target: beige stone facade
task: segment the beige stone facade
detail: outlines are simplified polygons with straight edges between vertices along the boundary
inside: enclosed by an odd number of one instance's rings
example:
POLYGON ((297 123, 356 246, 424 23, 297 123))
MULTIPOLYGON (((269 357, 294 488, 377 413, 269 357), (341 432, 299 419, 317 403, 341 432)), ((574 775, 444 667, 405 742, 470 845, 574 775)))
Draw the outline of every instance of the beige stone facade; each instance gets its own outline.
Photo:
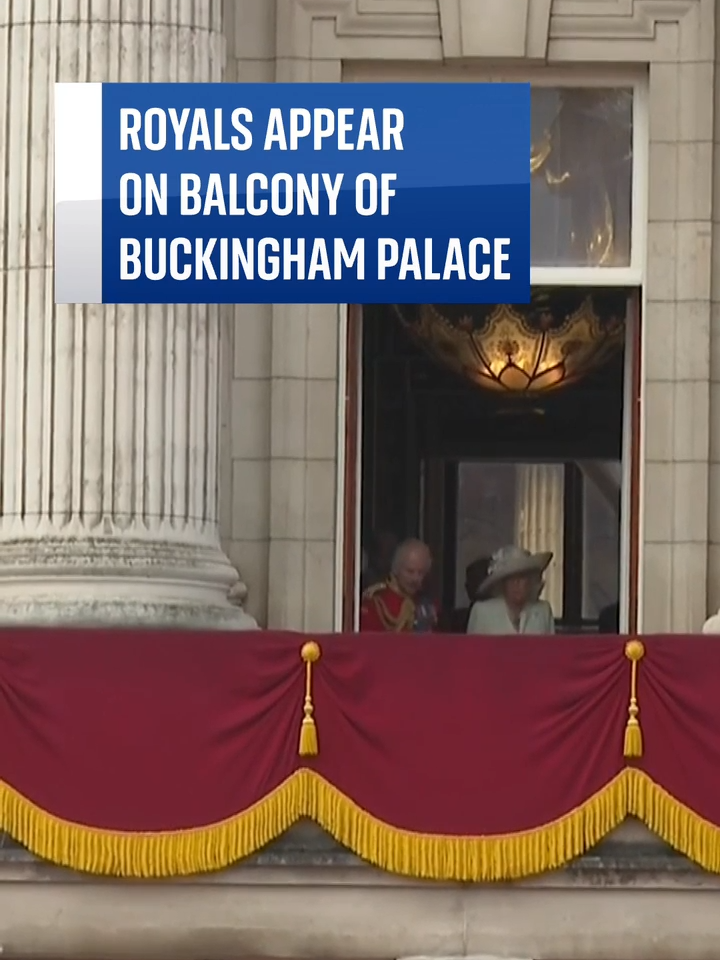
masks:
MULTIPOLYGON (((720 605, 720 502, 717 495, 720 416, 718 407, 715 265, 720 242, 713 207, 716 62, 715 0, 292 0, 245 2, 228 6, 226 20, 228 80, 296 81, 521 79, 571 85, 636 82, 636 123, 642 126, 635 164, 643 219, 632 226, 640 240, 634 280, 643 284, 641 493, 639 505, 639 627, 645 632, 694 632, 720 605)), ((233 323, 234 363, 226 416, 224 537, 249 589, 248 607, 260 621, 274 627, 326 630, 337 624, 338 484, 338 382, 342 364, 343 318, 331 307, 237 307, 233 323)))

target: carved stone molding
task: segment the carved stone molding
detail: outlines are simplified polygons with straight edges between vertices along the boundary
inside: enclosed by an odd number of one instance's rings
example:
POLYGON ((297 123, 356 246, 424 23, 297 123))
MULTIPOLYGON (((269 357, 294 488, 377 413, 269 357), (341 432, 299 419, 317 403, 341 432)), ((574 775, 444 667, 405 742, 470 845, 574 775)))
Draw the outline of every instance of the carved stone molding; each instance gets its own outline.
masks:
POLYGON ((513 0, 512 4, 504 0, 438 0, 444 58, 449 59, 466 58, 521 59, 542 60, 546 59, 552 0, 513 0))
POLYGON ((437 0, 415 0, 411 3, 393 2, 393 0, 353 0, 343 4, 336 21, 336 32, 338 36, 395 36, 436 38, 440 36, 440 25, 437 0))
POLYGON ((554 0, 550 31, 550 39, 609 39, 652 40, 656 38, 658 24, 679 24, 689 12, 697 8, 703 0, 601 0, 590 3, 586 0, 554 0))
MULTIPOLYGON (((280 0, 285 16, 278 17, 279 33, 278 56, 308 60, 443 59, 546 61, 549 41, 592 41, 617 45, 619 62, 647 62, 667 56, 653 53, 661 26, 681 25, 685 34, 678 60, 704 60, 706 44, 712 43, 713 0, 329 0, 280 0)), ((610 46, 600 57, 607 63, 613 60, 610 46)), ((581 62, 587 54, 578 49, 578 58, 581 62)))
POLYGON ((411 37, 436 39, 440 37, 440 23, 437 0, 343 0, 295 0, 313 20, 334 19, 334 33, 337 38, 366 38, 411 37))

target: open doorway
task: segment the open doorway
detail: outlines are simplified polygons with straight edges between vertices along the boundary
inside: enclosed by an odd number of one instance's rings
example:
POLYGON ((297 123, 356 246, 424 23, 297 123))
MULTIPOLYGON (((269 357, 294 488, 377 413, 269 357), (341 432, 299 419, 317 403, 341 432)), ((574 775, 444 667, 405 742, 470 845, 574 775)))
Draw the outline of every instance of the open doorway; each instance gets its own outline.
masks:
POLYGON ((605 624, 620 595, 621 488, 622 479, 621 460, 591 459, 575 460, 464 460, 424 461, 422 468, 426 479, 420 536, 429 542, 442 567, 443 609, 460 609, 471 601, 466 595, 466 569, 479 559, 489 557, 499 545, 515 543, 535 552, 552 551, 553 560, 545 574, 544 598, 552 604, 558 630, 577 633, 599 629, 601 615, 605 624), (443 504, 441 525, 432 523, 437 513, 437 504, 443 504))
MULTIPOLYGON (((489 357, 477 351, 477 336, 470 348, 447 330, 488 330, 488 320, 506 308, 430 305, 422 307, 368 306, 353 309, 349 332, 347 395, 356 401, 348 408, 345 483, 345 537, 343 595, 343 628, 354 630, 365 549, 376 533, 390 533, 399 539, 416 535, 428 543, 434 556, 432 589, 446 612, 466 605, 465 570, 470 563, 510 543, 554 554, 546 576, 545 596, 552 604, 558 631, 574 633, 636 629, 638 441, 637 297, 631 289, 534 290, 534 307, 508 307, 494 329, 507 355, 521 369, 500 371, 504 382, 486 383, 499 373, 485 368, 489 357), (508 338, 508 323, 520 323, 520 329, 567 329, 555 354, 564 357, 562 368, 528 389, 526 345, 508 338), (604 347, 582 351, 582 341, 594 336, 587 323, 612 332, 604 347)), ((535 376, 544 371, 553 352, 546 349, 542 363, 535 358, 535 376)))

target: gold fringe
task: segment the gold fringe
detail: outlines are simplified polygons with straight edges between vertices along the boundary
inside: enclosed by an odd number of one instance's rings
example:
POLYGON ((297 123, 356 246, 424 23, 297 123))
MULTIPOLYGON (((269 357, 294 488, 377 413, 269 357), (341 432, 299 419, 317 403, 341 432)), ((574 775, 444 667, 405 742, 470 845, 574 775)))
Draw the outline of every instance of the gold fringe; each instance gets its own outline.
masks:
POLYGON ((704 819, 657 784, 645 773, 636 769, 628 769, 624 772, 628 780, 628 814, 637 817, 654 833, 675 849, 706 870, 715 873, 720 873, 720 826, 704 819))
POLYGON ((255 852, 282 834, 298 819, 298 811, 304 807, 306 786, 296 773, 256 804, 228 820, 195 829, 164 832, 131 832, 104 830, 64 820, 49 814, 0 780, 0 827, 34 854, 58 865, 93 874, 138 878, 184 876, 221 869, 255 852))
POLYGON ((624 756, 628 759, 635 759, 643 756, 643 745, 642 732, 639 720, 639 709, 637 697, 637 677, 639 661, 644 657, 645 651, 643 643, 636 638, 627 642, 625 646, 625 655, 631 663, 631 682, 630 699, 628 709, 628 718, 624 738, 624 756))
POLYGON ((462 881, 496 881, 523 877, 558 868, 589 849, 623 820, 627 811, 627 770, 619 775, 600 792, 559 820, 526 832, 499 836, 459 837, 423 834, 399 829, 374 818, 313 771, 305 769, 295 773, 263 800, 227 821, 188 831, 145 833, 107 831, 65 821, 48 814, 5 784, 0 783, 0 827, 38 856, 61 865, 89 873, 140 878, 181 876, 221 869, 253 853, 283 833, 296 821, 305 817, 313 819, 340 842, 363 859, 387 871, 419 878, 462 881))
POLYGON ((469 882, 486 882, 510 880, 535 875, 561 867, 594 846, 625 819, 628 783, 625 770, 595 795, 560 819, 530 830, 513 834, 489 836, 456 836, 424 834, 396 828, 373 817, 311 771, 302 771, 309 779, 309 805, 305 813, 342 844, 368 862, 388 872, 424 879, 469 882))
POLYGON ((304 757, 316 756, 318 752, 318 740, 316 723, 314 717, 314 707, 312 697, 312 665, 320 659, 321 650, 318 644, 312 640, 303 644, 301 651, 301 657, 305 663, 306 671, 306 680, 304 704, 303 709, 304 715, 301 726, 299 744, 299 756, 304 757))
POLYGON ((594 846, 629 815, 636 816, 665 841, 705 869, 720 874, 720 827, 705 820, 667 793, 640 770, 627 768, 586 802, 554 822, 518 834, 462 837, 423 834, 399 829, 372 817, 312 770, 299 770, 256 805, 225 821, 197 829, 172 832, 135 833, 107 831, 59 819, 49 814, 0 781, 0 827, 38 856, 63 866, 94 874, 139 878, 183 876, 221 869, 257 851, 304 817, 311 818, 349 849, 368 862, 384 870, 416 878, 471 882, 489 882, 515 879, 557 869, 594 846))

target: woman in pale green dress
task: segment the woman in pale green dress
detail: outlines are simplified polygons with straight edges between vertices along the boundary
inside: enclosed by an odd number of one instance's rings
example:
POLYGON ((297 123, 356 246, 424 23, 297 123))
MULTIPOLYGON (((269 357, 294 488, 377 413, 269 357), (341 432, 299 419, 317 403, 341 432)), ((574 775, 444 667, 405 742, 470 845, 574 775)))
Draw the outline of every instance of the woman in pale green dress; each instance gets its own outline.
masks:
POLYGON ((542 575, 552 559, 552 553, 532 554, 528 551, 514 546, 500 548, 492 557, 488 569, 488 574, 477 593, 478 599, 471 608, 466 634, 485 635, 532 635, 553 634, 555 630, 553 612, 549 603, 538 598, 542 587, 542 575))

